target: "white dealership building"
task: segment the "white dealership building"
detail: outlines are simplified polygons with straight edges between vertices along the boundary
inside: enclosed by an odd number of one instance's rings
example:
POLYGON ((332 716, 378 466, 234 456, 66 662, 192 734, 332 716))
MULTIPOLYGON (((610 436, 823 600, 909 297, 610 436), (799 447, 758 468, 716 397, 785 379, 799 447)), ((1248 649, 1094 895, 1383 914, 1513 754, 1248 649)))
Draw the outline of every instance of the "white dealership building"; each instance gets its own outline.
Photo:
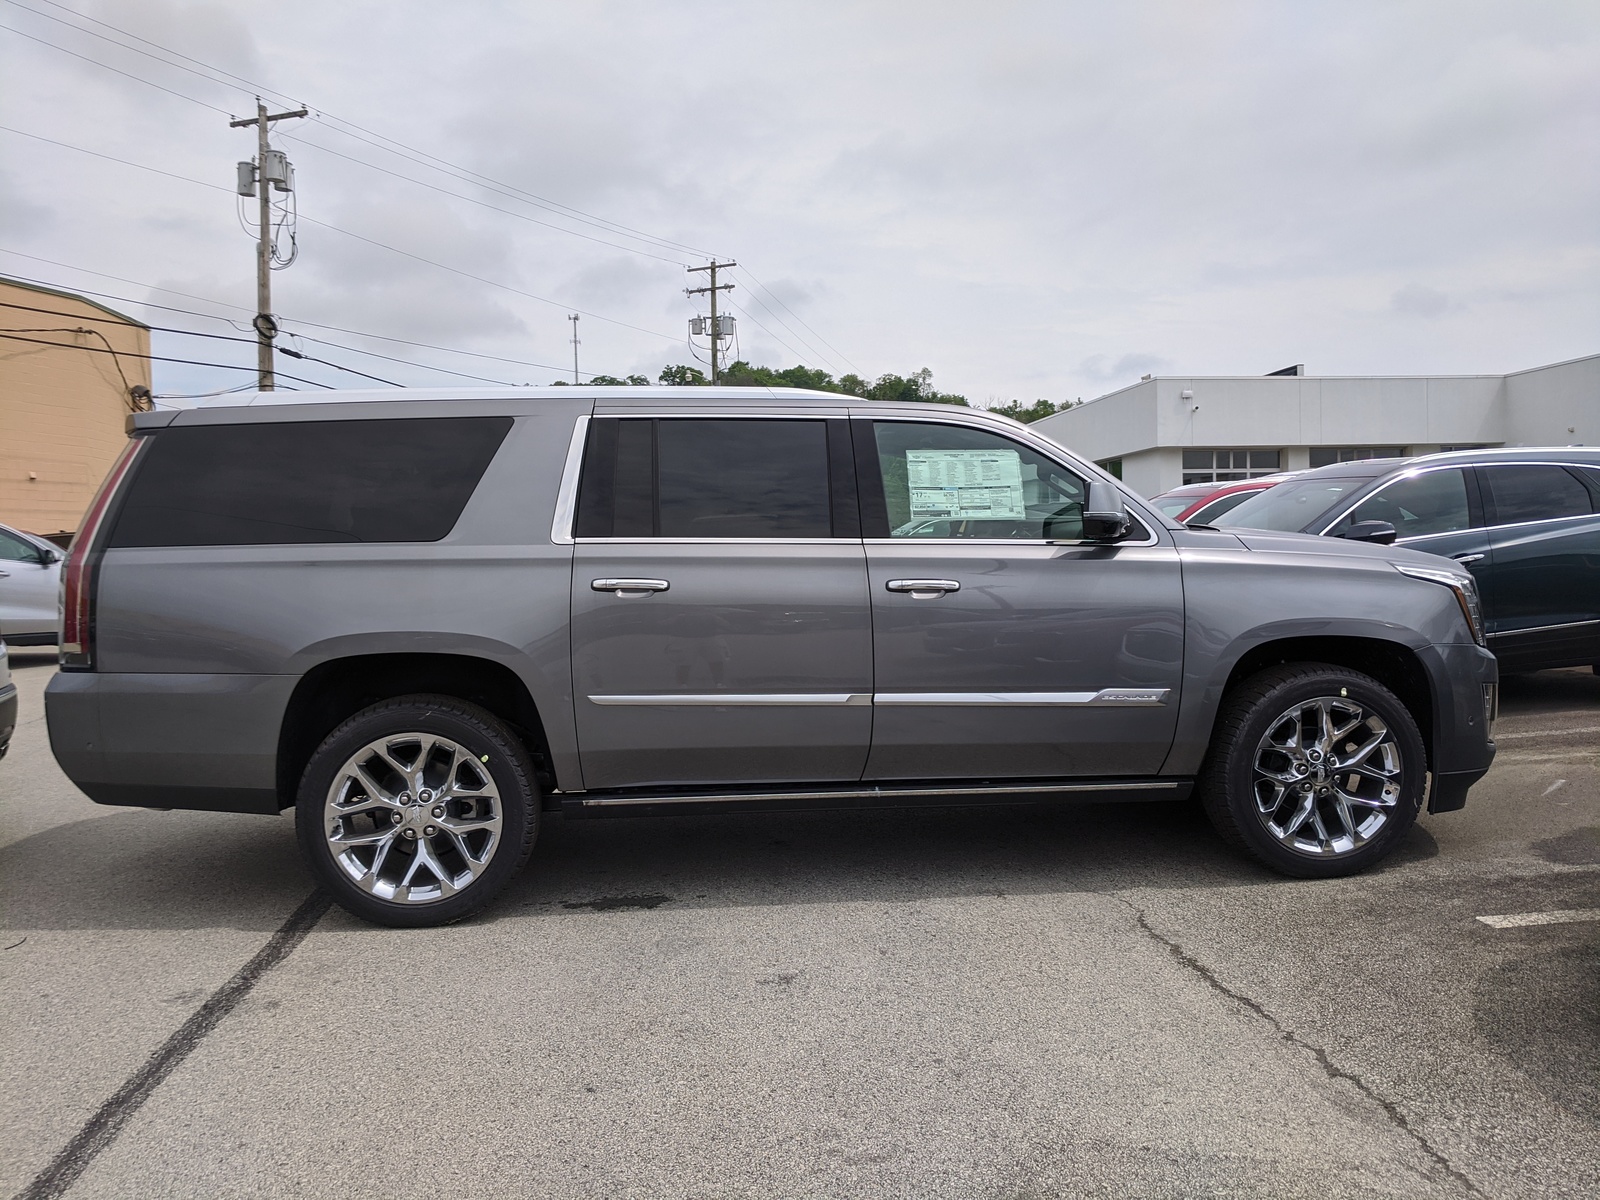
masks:
POLYGON ((1034 427, 1080 454, 1107 467, 1143 495, 1152 496, 1185 483, 1246 478, 1348 460, 1490 446, 1600 445, 1600 356, 1596 355, 1504 375, 1323 377, 1307 375, 1298 366, 1270 376, 1151 377, 1037 422, 1034 427))

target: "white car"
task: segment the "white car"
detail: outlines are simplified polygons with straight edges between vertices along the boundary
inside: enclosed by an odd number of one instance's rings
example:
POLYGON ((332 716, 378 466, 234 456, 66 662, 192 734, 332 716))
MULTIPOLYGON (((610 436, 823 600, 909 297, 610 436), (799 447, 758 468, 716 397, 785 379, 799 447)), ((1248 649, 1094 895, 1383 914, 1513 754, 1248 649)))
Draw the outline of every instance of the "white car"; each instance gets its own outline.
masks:
POLYGON ((45 540, 0 524, 0 636, 13 647, 55 644, 58 638, 58 594, 63 553, 55 546, 45 540))

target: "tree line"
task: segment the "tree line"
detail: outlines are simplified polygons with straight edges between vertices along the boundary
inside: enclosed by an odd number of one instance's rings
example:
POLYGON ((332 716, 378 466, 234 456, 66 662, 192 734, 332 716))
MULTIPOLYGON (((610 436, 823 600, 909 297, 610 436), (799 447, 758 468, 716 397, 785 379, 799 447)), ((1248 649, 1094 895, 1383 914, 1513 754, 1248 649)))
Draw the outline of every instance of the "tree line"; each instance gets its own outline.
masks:
MULTIPOLYGON (((977 408, 964 396, 935 389, 931 369, 925 367, 908 375, 884 374, 870 381, 850 372, 835 379, 829 372, 800 365, 782 369, 756 366, 741 360, 730 364, 722 373, 721 385, 732 387, 788 387, 831 392, 882 402, 929 402, 977 408)), ((1076 401, 1053 402, 1044 398, 1026 404, 1019 400, 988 406, 987 410, 1024 422, 1032 422, 1075 406, 1076 401)), ((710 381, 698 367, 676 364, 664 367, 657 380, 659 384, 673 386, 709 385, 710 381)), ((648 386, 651 380, 638 374, 621 378, 602 374, 593 376, 588 383, 600 386, 648 386)))

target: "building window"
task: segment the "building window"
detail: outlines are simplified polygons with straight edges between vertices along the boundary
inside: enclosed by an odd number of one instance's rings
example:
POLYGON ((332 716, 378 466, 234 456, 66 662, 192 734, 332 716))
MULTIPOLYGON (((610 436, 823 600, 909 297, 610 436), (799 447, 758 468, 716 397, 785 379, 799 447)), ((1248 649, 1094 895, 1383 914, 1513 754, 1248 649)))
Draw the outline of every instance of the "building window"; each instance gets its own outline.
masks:
POLYGON ((1402 446, 1377 446, 1375 447, 1311 447, 1309 453, 1309 466, 1314 468, 1332 465, 1336 463, 1396 457, 1407 457, 1407 449, 1402 446))
POLYGON ((1096 464, 1119 481, 1123 478, 1123 459, 1119 457, 1100 461, 1096 464))
POLYGON ((1274 473, 1280 469, 1280 452, 1276 450, 1207 449, 1182 451, 1183 484, 1238 481, 1274 473))

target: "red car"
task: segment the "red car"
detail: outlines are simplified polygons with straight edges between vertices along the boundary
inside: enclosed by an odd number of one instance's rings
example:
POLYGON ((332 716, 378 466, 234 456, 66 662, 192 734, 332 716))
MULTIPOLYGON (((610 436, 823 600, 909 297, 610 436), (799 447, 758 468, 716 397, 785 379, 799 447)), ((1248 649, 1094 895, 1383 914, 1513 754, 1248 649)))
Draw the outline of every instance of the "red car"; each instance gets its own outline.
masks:
POLYGON ((1208 524, 1214 518, 1227 512, 1254 494, 1268 489, 1288 478, 1288 474, 1282 473, 1240 481, 1203 483, 1184 485, 1154 497, 1151 501, 1163 514, 1180 523, 1208 524))

